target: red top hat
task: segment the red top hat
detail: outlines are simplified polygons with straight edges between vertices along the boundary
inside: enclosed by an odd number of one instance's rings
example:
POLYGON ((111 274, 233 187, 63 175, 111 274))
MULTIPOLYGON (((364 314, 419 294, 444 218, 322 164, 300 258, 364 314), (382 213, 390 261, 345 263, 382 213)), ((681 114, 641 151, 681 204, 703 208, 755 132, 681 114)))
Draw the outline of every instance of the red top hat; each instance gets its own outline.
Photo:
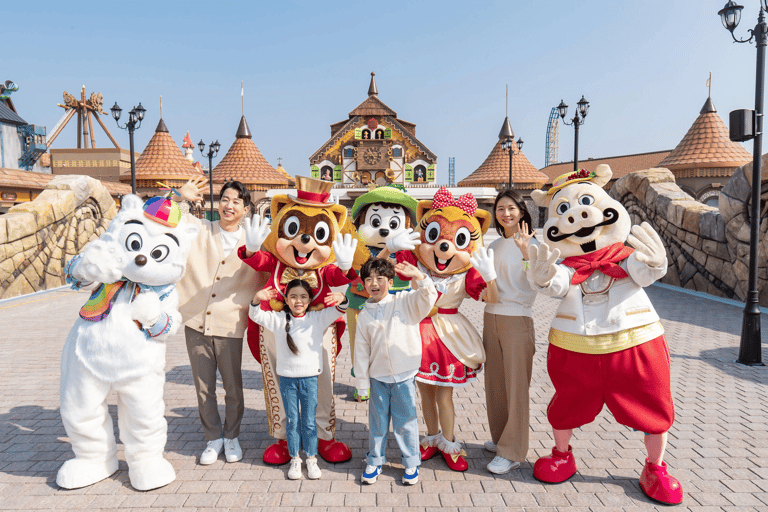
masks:
POLYGON ((289 198, 295 202, 303 205, 312 206, 329 206, 335 203, 329 201, 331 196, 330 191, 333 187, 335 183, 327 181, 320 180, 304 176, 296 175, 297 189, 297 194, 294 196, 289 194, 289 198))

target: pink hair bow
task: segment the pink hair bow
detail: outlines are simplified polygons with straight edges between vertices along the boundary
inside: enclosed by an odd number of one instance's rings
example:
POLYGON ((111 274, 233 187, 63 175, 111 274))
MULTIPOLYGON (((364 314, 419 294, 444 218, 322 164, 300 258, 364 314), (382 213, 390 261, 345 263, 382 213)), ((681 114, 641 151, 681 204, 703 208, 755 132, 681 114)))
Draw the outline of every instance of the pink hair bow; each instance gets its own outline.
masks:
POLYGON ((469 215, 473 216, 478 207, 477 202, 472 193, 468 193, 461 195, 458 199, 454 199, 450 191, 444 187, 440 187, 433 199, 432 209, 436 209, 451 206, 457 207, 461 209, 469 215))

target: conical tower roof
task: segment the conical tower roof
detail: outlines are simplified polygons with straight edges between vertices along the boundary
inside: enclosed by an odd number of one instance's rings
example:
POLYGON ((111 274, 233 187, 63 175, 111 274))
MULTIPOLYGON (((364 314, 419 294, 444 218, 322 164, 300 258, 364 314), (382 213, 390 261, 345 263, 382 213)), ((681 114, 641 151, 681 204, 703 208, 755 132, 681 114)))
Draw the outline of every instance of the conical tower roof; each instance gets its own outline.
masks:
POLYGON ((718 114, 710 98, 708 97, 697 118, 682 140, 668 156, 658 164, 658 167, 664 167, 673 171, 698 168, 736 168, 753 160, 751 154, 738 143, 730 140, 728 128, 718 114))
MULTIPOLYGON (((157 179, 166 182, 172 181, 184 183, 191 177, 200 175, 199 171, 186 159, 181 150, 171 136, 162 118, 161 118, 152 137, 136 162, 136 179, 145 182, 138 186, 147 187, 155 187, 157 179)), ((121 181, 130 181, 130 172, 121 176, 121 181)))
POLYGON ((228 180, 236 180, 246 184, 250 190, 264 190, 272 188, 286 188, 294 186, 295 182, 287 174, 283 175, 269 164, 252 140, 250 131, 244 116, 242 116, 236 135, 236 139, 220 162, 213 168, 213 176, 214 182, 222 183, 228 180))
MULTIPOLYGON (((475 171, 458 183, 459 187, 484 186, 497 187, 499 184, 509 182, 509 153, 501 147, 501 141, 497 141, 487 158, 475 171)), ((533 166, 521 150, 516 150, 512 160, 512 176, 515 188, 529 190, 541 188, 547 182, 548 177, 533 166)))
POLYGON ((293 179, 287 172, 284 168, 280 162, 275 170, 280 173, 290 180, 294 181, 293 180, 293 179))

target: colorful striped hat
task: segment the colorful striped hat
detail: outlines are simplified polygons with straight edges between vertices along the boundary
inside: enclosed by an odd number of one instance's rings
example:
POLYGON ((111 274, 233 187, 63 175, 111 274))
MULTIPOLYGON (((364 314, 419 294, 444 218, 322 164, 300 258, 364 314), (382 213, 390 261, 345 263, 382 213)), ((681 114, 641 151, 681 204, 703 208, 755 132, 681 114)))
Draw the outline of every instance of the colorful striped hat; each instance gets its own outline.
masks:
POLYGON ((171 199, 159 196, 148 199, 143 206, 144 214, 146 217, 162 225, 175 228, 181 220, 181 211, 179 205, 171 199))

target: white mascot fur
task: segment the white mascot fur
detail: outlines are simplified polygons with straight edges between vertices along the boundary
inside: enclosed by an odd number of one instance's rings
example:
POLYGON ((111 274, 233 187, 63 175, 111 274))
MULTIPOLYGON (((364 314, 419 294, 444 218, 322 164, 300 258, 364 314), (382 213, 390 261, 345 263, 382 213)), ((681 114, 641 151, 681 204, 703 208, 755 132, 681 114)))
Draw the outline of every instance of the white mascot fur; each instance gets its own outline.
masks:
POLYGON ((180 219, 179 206, 165 198, 151 198, 146 205, 135 194, 123 197, 121 209, 102 236, 88 244, 67 266, 67 280, 74 288, 94 290, 68 335, 62 354, 60 394, 62 419, 76 457, 65 462, 58 472, 57 485, 69 489, 87 486, 110 476, 118 470, 117 448, 106 398, 113 389, 117 394, 118 425, 128 467, 131 485, 139 491, 163 487, 175 479, 175 470, 163 456, 167 435, 163 394, 165 379, 165 340, 176 332, 181 324, 177 292, 174 285, 183 275, 191 244, 197 235, 198 227, 180 219))

